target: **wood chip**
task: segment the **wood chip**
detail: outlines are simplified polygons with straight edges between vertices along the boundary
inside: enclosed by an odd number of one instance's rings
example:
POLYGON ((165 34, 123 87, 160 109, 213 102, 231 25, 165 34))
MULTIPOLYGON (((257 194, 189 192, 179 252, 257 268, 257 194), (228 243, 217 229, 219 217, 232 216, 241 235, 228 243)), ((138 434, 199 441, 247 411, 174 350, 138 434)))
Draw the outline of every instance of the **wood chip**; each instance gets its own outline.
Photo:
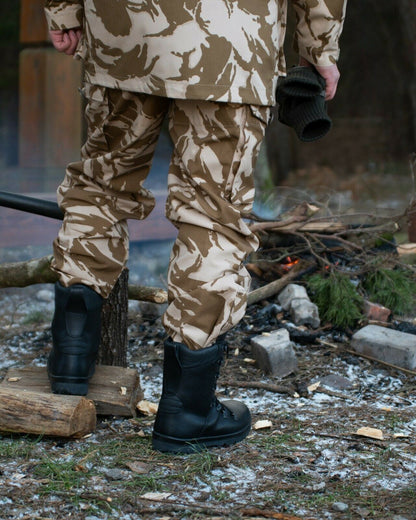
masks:
POLYGON ((138 498, 140 498, 153 501, 158 501, 165 500, 171 496, 171 493, 161 493, 153 492, 149 492, 142 495, 138 498))
POLYGON ((135 473, 140 474, 145 474, 149 473, 152 469, 152 466, 148 464, 144 463, 140 461, 131 461, 126 463, 126 465, 129 469, 135 473))
POLYGON ((384 440, 383 432, 380 430, 375 428, 367 427, 363 427, 358 429, 355 433, 357 435, 371 438, 379 440, 384 440))
POLYGON ((137 410, 143 414, 146 415, 155 415, 157 411, 158 407, 158 405, 149 401, 145 400, 141 400, 137 405, 137 410))
POLYGON ((307 390, 311 393, 315 391, 320 387, 321 383, 320 381, 317 382, 312 384, 307 387, 307 390))
POLYGON ((269 420, 259 420, 254 424, 253 428, 256 430, 270 428, 272 427, 272 422, 269 420))

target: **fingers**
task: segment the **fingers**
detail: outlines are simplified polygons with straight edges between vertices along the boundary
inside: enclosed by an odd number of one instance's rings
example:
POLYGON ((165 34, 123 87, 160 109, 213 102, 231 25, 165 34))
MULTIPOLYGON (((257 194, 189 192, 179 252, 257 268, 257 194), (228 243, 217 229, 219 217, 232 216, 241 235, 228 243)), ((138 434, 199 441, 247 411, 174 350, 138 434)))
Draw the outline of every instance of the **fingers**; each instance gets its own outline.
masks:
POLYGON ((320 66, 314 65, 309 62, 304 58, 300 57, 299 61, 299 65, 304 66, 314 67, 325 80, 326 81, 325 98, 328 101, 334 98, 335 94, 336 94, 338 82, 340 77, 340 73, 336 64, 328 66, 320 66))
POLYGON ((325 98, 327 101, 333 99, 336 93, 338 83, 340 75, 337 65, 336 64, 326 67, 321 67, 317 66, 315 67, 321 76, 325 79, 326 83, 325 98))
POLYGON ((50 31, 51 40, 55 48, 60 52, 64 53, 68 55, 73 55, 75 52, 82 34, 82 28, 76 28, 74 29, 64 30, 50 31))

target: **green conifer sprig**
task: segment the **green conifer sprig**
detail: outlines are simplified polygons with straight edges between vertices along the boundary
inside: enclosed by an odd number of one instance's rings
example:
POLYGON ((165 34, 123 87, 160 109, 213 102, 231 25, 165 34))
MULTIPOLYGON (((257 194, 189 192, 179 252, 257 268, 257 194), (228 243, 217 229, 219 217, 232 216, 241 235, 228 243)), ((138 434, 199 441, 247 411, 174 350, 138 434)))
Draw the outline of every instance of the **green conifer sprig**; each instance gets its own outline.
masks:
POLYGON ((414 311, 416 304, 416 281, 414 278, 414 274, 409 271, 401 269, 376 268, 372 271, 367 273, 364 278, 362 283, 363 287, 367 294, 369 300, 383 305, 391 310, 394 314, 402 315, 414 311))
POLYGON ((341 329, 352 328, 363 316, 362 310, 363 306, 363 297, 358 293, 357 288, 351 281, 349 276, 332 269, 329 273, 316 274, 310 277, 308 281, 308 287, 311 292, 311 298, 318 307, 321 319, 330 323, 334 326, 341 329))

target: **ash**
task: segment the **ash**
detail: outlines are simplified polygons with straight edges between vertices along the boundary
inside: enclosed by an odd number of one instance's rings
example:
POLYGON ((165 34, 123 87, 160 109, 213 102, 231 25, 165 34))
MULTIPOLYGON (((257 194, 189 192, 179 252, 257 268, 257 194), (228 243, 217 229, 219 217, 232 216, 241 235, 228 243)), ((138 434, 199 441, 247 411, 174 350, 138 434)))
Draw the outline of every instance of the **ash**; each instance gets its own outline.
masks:
MULTIPOLYGON (((183 456, 170 456, 151 451, 152 415, 129 419, 102 417, 93 435, 77 440, 2 434, 0 438, 0 519, 60 519, 107 520, 173 519, 256 518, 355 520, 416 519, 416 380, 415 376, 357 357, 349 352, 349 337, 327 329, 295 345, 298 367, 297 372, 282 379, 266 376, 251 361, 250 339, 256 334, 277 328, 276 318, 261 305, 251 305, 240 325, 228 334, 229 354, 223 365, 218 387, 218 398, 239 398, 251 408, 254 426, 258 420, 270 420, 268 428, 254 429, 244 442, 231 447, 183 456), (358 435, 357 431, 365 426, 382 432, 382 439, 358 435), (246 387, 256 381, 270 385, 270 390, 246 387), (285 387, 286 393, 273 392, 271 384, 285 387), (140 464, 141 471, 134 469, 133 463, 140 464)), ((53 310, 52 286, 38 286, 16 290, 1 290, 0 295, 0 378, 4 377, 9 367, 44 366, 51 346, 50 321, 53 310)), ((164 331, 160 321, 161 307, 130 302, 128 365, 139 370, 145 399, 157 403, 161 392, 164 331)), ((140 268, 147 274, 146 284, 163 286, 169 248, 167 244, 149 280, 151 264, 141 252, 130 259, 135 283, 141 280, 140 268)), ((297 330, 293 324, 287 323, 288 330, 297 330)), ((276 302, 272 299, 267 303, 273 307, 276 302)))

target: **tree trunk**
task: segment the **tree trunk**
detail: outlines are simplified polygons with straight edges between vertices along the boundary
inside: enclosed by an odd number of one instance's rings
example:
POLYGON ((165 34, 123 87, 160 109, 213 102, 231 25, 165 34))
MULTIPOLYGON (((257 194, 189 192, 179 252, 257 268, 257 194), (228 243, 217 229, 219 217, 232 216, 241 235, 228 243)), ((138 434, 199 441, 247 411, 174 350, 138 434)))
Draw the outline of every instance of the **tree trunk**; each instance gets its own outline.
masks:
POLYGON ((415 0, 399 0, 399 11, 401 16, 401 20, 403 28, 403 39, 405 43, 405 55, 408 57, 410 69, 410 74, 406 75, 407 88, 411 107, 411 118, 413 143, 416 143, 416 35, 416 4, 415 0))
POLYGON ((99 364, 127 367, 127 326, 128 304, 128 269, 124 269, 119 278, 110 295, 103 305, 102 314, 102 324, 101 341, 98 359, 99 364))

